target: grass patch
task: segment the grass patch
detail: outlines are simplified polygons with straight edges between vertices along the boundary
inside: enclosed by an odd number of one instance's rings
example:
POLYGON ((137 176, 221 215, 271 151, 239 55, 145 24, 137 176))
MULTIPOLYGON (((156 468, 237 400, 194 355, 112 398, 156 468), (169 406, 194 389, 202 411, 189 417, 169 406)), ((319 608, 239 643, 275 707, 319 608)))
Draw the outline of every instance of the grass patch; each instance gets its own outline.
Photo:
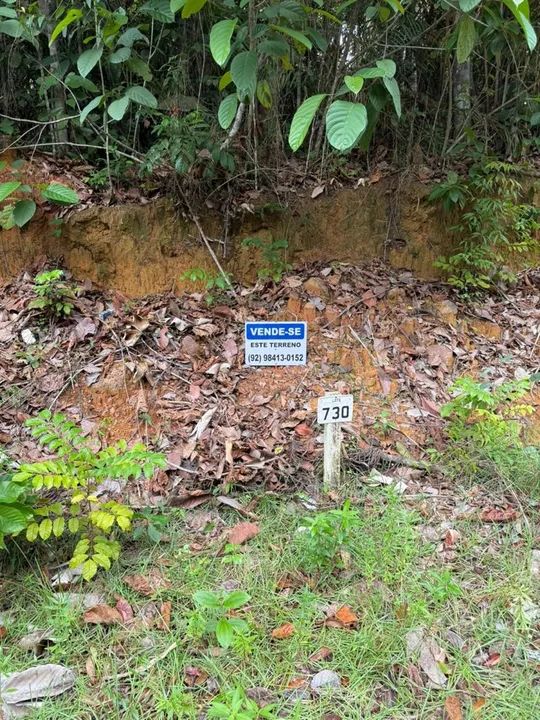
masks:
POLYGON ((537 720, 540 706, 536 661, 531 660, 537 625, 533 610, 538 599, 529 564, 536 529, 524 522, 518 534, 514 526, 484 526, 468 518, 453 523, 461 538, 450 556, 440 552, 437 541, 422 541, 425 518, 401 498, 390 493, 369 491, 356 506, 358 520, 330 564, 313 571, 306 555, 305 517, 310 515, 300 504, 263 497, 257 509, 261 533, 242 548, 222 554, 224 525, 239 522, 234 512, 201 511, 172 515, 167 529, 168 541, 152 545, 147 540, 127 549, 109 574, 84 587, 85 591, 102 592, 112 606, 120 595, 138 612, 148 603, 172 602, 170 628, 84 625, 81 612, 58 600, 42 577, 27 569, 25 577, 6 577, 3 603, 8 630, 0 658, 0 674, 23 669, 35 662, 56 662, 76 668, 80 675, 74 692, 46 702, 33 716, 37 720, 81 719, 164 720, 171 718, 194 719, 214 711, 217 700, 227 706, 236 687, 260 696, 262 687, 275 704, 275 716, 316 720, 337 715, 340 719, 430 720, 441 717, 447 696, 458 696, 465 718, 491 720, 537 720), (251 595, 248 604, 237 611, 250 628, 224 650, 205 630, 192 596, 199 590, 222 591, 241 590, 251 595), (420 627, 446 653, 441 665, 448 680, 444 688, 431 688, 416 659, 407 653, 407 633, 420 627), (157 569, 171 584, 148 599, 129 588, 122 579, 129 574, 147 575, 157 569), (17 646, 17 640, 34 628, 50 629, 54 642, 38 661, 17 646), (341 686, 319 698, 309 691, 310 678, 321 669, 331 669, 340 676, 341 686), (339 606, 347 606, 359 618, 355 627, 340 628, 327 621, 339 606), (294 625, 292 636, 282 640, 272 639, 272 631, 286 623, 294 625), (323 647, 329 649, 327 659, 314 660, 310 657, 323 647), (189 527, 197 517, 197 532, 189 527))

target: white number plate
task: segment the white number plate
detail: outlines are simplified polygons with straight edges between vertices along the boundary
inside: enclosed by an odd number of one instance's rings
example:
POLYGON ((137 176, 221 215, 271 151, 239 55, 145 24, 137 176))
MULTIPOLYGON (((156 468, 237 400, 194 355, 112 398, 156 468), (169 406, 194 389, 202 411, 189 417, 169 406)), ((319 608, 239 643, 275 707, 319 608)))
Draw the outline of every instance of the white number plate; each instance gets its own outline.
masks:
POLYGON ((336 394, 334 395, 327 395, 318 399, 317 416, 317 420, 319 424, 336 423, 343 423, 352 421, 353 411, 353 395, 342 395, 336 394))

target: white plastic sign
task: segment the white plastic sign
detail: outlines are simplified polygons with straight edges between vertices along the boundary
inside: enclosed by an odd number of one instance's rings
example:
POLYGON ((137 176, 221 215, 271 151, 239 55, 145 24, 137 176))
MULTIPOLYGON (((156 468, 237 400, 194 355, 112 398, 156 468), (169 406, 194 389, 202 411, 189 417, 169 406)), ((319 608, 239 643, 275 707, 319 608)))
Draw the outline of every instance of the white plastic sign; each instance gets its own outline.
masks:
POLYGON ((338 423, 351 422, 353 413, 353 395, 328 394, 318 399, 317 417, 318 424, 338 423))
POLYGON ((294 366, 305 365, 307 361, 307 322, 245 322, 245 364, 249 366, 294 366))

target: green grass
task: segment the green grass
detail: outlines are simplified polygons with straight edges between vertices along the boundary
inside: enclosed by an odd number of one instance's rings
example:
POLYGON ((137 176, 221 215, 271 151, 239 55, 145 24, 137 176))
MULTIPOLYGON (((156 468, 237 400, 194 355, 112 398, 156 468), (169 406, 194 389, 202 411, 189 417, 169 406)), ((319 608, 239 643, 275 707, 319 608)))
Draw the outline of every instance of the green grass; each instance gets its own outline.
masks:
POLYGON ((335 712, 341 719, 428 720, 442 717, 446 696, 457 695, 462 699, 463 717, 469 720, 536 720, 540 715, 537 665, 526 657, 535 637, 535 624, 523 614, 524 603, 539 601, 528 563, 537 531, 532 520, 521 525, 485 526, 470 518, 453 523, 462 535, 453 558, 444 559, 433 543, 422 542, 419 526, 428 522, 407 499, 371 490, 358 503, 360 522, 354 530, 341 570, 312 573, 305 585, 286 592, 277 589, 280 577, 303 570, 302 519, 309 513, 291 500, 261 498, 257 511, 262 532, 224 563, 220 521, 232 526, 241 519, 231 510, 213 510, 207 530, 195 533, 187 525, 194 511, 173 514, 167 530, 168 540, 157 545, 142 541, 127 548, 112 571, 85 587, 86 591, 103 592, 112 605, 119 594, 137 609, 148 602, 122 582, 123 575, 158 569, 171 581, 171 589, 162 590, 154 601, 171 600, 173 608, 170 630, 86 626, 79 612, 58 601, 38 572, 27 566, 12 566, 2 604, 10 619, 0 658, 0 673, 23 669, 36 662, 59 662, 80 671, 75 691, 45 703, 33 716, 36 720, 141 720, 194 719, 207 710, 214 697, 206 685, 189 689, 184 683, 185 667, 198 667, 210 676, 214 690, 262 687, 274 694, 278 710, 300 720, 320 720, 335 712), (225 589, 244 589, 252 598, 241 615, 249 622, 250 634, 230 649, 215 648, 211 636, 200 635, 193 596, 196 591, 225 589), (446 689, 414 688, 406 669, 417 661, 406 656, 406 635, 411 629, 421 627, 446 651, 446 689), (311 676, 323 667, 336 671, 344 682, 332 696, 317 698, 286 688, 293 679, 311 676), (56 641, 38 661, 17 646, 17 640, 32 628, 50 628, 56 641), (350 630, 324 627, 325 610, 330 604, 349 605, 359 618, 358 628, 350 630), (286 640, 271 640, 272 629, 292 622, 296 632, 286 640), (325 645, 333 651, 330 659, 312 663, 309 656, 325 645), (501 662, 492 668, 483 665, 485 654, 500 652, 501 662), (461 649, 454 648, 447 637, 452 630, 465 641, 461 649), (95 668, 95 684, 90 682, 85 669, 90 660, 95 668), (473 714, 472 702, 484 696, 484 706, 473 714), (152 665, 176 641, 177 647, 152 665))

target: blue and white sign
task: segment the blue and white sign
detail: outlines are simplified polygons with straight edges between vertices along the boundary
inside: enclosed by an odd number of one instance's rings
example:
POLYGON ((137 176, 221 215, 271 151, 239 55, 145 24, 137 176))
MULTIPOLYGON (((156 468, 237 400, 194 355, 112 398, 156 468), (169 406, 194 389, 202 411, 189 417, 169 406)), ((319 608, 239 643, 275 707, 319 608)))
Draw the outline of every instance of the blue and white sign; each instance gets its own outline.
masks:
POLYGON ((307 322, 245 322, 245 364, 251 366, 296 366, 305 365, 307 361, 307 322))

